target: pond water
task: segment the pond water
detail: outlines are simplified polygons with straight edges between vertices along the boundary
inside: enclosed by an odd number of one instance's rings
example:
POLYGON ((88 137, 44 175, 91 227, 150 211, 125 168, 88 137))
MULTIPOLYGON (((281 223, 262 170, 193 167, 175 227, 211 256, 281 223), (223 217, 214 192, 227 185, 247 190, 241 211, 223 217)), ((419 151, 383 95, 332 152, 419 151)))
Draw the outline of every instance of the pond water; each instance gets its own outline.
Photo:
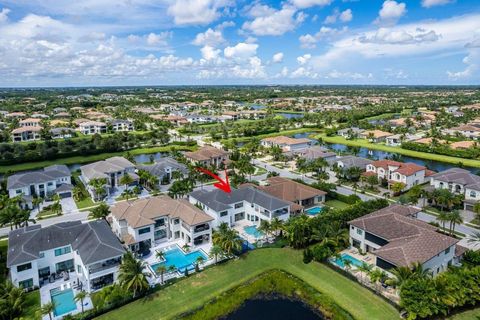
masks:
POLYGON ((267 108, 267 107, 263 105, 258 105, 254 104, 250 106, 251 109, 256 110, 261 110, 267 108))
MULTIPOLYGON (((438 161, 421 159, 387 152, 377 150, 373 150, 365 148, 360 148, 357 156, 365 158, 369 158, 374 160, 391 159, 393 156, 396 161, 405 162, 412 162, 426 167, 431 170, 438 172, 443 171, 449 169, 453 167, 457 167, 457 165, 438 161)), ((338 153, 351 153, 351 148, 345 145, 341 144, 334 144, 324 143, 328 148, 338 153)), ((463 167, 473 173, 477 174, 480 168, 467 167, 463 167)))
POLYGON ((294 301, 283 298, 279 298, 277 299, 252 299, 246 300, 244 304, 238 309, 232 313, 222 318, 226 320, 264 320, 268 319, 283 320, 314 320, 325 319, 315 312, 305 304, 299 301, 294 301))
POLYGON ((278 113, 278 115, 280 115, 288 119, 296 118, 300 118, 304 117, 304 114, 302 113, 278 113))

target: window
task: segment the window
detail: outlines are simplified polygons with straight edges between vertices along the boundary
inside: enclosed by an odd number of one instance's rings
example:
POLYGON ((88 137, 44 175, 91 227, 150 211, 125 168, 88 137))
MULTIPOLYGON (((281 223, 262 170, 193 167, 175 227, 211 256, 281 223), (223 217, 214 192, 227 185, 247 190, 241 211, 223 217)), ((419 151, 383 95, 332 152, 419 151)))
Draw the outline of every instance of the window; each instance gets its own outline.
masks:
POLYGON ((472 190, 471 192, 470 190, 470 197, 472 198, 476 198, 476 192, 472 190))
POLYGON ((180 219, 175 219, 174 222, 174 224, 179 224, 180 223, 180 219))
POLYGON ((19 282, 19 287, 24 289, 33 287, 33 280, 32 278, 30 279, 24 280, 19 282))
POLYGON ((166 229, 160 229, 162 230, 158 230, 154 232, 154 239, 157 240, 167 237, 167 234, 166 229))
POLYGON ((17 268, 17 272, 20 272, 31 269, 32 267, 31 263, 25 263, 27 264, 18 265, 17 268))
POLYGON ((445 254, 449 254, 450 250, 450 247, 445 250, 445 254))
POLYGON ((357 228, 356 232, 358 233, 356 234, 363 235, 363 230, 357 228))
POLYGON ((56 272, 59 273, 63 271, 67 271, 71 272, 74 271, 74 263, 73 259, 71 259, 69 260, 63 261, 56 264, 56 272))
POLYGON ((165 220, 163 219, 158 219, 160 220, 156 220, 155 223, 155 228, 157 228, 165 225, 165 220))
POLYGON ((22 193, 22 190, 21 189, 17 189, 16 192, 17 196, 18 195, 22 193))
POLYGON ((53 182, 48 182, 48 186, 53 186, 53 182))
POLYGON ((45 253, 44 252, 40 252, 39 256, 40 258, 44 258, 45 257, 45 253))
POLYGON ((223 217, 228 215, 228 211, 224 211, 220 212, 220 217, 223 217))
POLYGON ((236 203, 235 205, 235 209, 242 208, 243 206, 243 202, 239 202, 241 203, 236 203))
POLYGON ((50 274, 50 268, 48 267, 43 268, 38 270, 39 278, 48 278, 48 277, 50 274))
POLYGON ((150 231, 150 227, 146 227, 146 228, 139 229, 138 234, 141 235, 147 233, 151 232, 150 231))
POLYGON ((71 252, 71 248, 68 246, 65 247, 57 249, 56 248, 54 252, 55 256, 58 256, 70 253, 71 252))

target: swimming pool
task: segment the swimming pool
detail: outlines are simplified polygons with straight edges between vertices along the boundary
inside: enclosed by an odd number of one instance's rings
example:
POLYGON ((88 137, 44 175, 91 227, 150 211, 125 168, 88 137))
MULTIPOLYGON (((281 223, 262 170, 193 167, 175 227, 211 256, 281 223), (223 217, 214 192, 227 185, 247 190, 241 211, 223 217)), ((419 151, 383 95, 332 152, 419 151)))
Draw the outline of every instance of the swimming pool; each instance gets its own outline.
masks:
POLYGON ((341 254, 341 257, 332 259, 331 261, 338 266, 342 268, 345 268, 345 262, 343 261, 349 261, 351 266, 359 267, 362 265, 362 261, 359 260, 354 257, 349 255, 350 254, 343 253, 345 254, 341 254))
POLYGON ((252 236, 258 239, 259 238, 263 237, 264 233, 263 232, 258 230, 256 226, 252 225, 253 226, 246 226, 243 228, 244 230, 247 234, 252 236))
POLYGON ((323 207, 317 206, 315 207, 310 208, 306 210, 305 209, 306 214, 311 215, 313 216, 318 214, 322 212, 323 211, 323 207))
POLYGON ((195 268, 196 261, 200 256, 204 258, 204 261, 208 260, 208 258, 203 252, 199 250, 195 251, 185 254, 180 248, 177 247, 175 248, 164 252, 164 256, 165 260, 164 262, 156 263, 151 265, 152 269, 156 272, 161 265, 165 265, 168 269, 169 266, 175 266, 178 271, 183 271, 186 269, 191 270, 195 268))
POLYGON ((54 315, 57 317, 73 311, 77 309, 76 303, 74 297, 73 289, 70 288, 62 290, 59 287, 54 289, 50 290, 51 299, 54 305, 54 315))

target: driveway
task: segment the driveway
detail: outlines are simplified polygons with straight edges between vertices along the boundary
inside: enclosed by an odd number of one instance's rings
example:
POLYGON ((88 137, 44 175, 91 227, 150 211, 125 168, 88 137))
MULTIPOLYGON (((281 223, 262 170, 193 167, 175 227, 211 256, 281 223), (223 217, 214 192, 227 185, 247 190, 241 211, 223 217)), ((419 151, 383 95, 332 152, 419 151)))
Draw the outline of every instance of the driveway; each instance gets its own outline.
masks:
POLYGON ((77 212, 78 210, 78 209, 73 198, 71 197, 67 197, 69 198, 64 198, 60 199, 60 202, 62 206, 62 210, 64 214, 68 214, 73 212, 77 212))

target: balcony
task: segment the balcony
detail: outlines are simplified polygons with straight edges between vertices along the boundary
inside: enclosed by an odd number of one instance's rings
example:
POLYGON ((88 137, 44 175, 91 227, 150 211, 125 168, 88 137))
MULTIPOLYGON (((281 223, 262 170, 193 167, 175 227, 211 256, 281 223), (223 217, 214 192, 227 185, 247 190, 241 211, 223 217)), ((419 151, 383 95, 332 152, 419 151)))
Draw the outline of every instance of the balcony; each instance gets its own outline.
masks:
POLYGON ((116 258, 118 259, 114 259, 106 261, 102 263, 98 263, 93 265, 88 268, 89 274, 92 274, 100 272, 117 266, 120 265, 121 261, 121 258, 116 258))
POLYGON ((203 224, 205 225, 200 225, 195 227, 194 229, 194 233, 202 232, 210 229, 210 226, 207 224, 203 224))

